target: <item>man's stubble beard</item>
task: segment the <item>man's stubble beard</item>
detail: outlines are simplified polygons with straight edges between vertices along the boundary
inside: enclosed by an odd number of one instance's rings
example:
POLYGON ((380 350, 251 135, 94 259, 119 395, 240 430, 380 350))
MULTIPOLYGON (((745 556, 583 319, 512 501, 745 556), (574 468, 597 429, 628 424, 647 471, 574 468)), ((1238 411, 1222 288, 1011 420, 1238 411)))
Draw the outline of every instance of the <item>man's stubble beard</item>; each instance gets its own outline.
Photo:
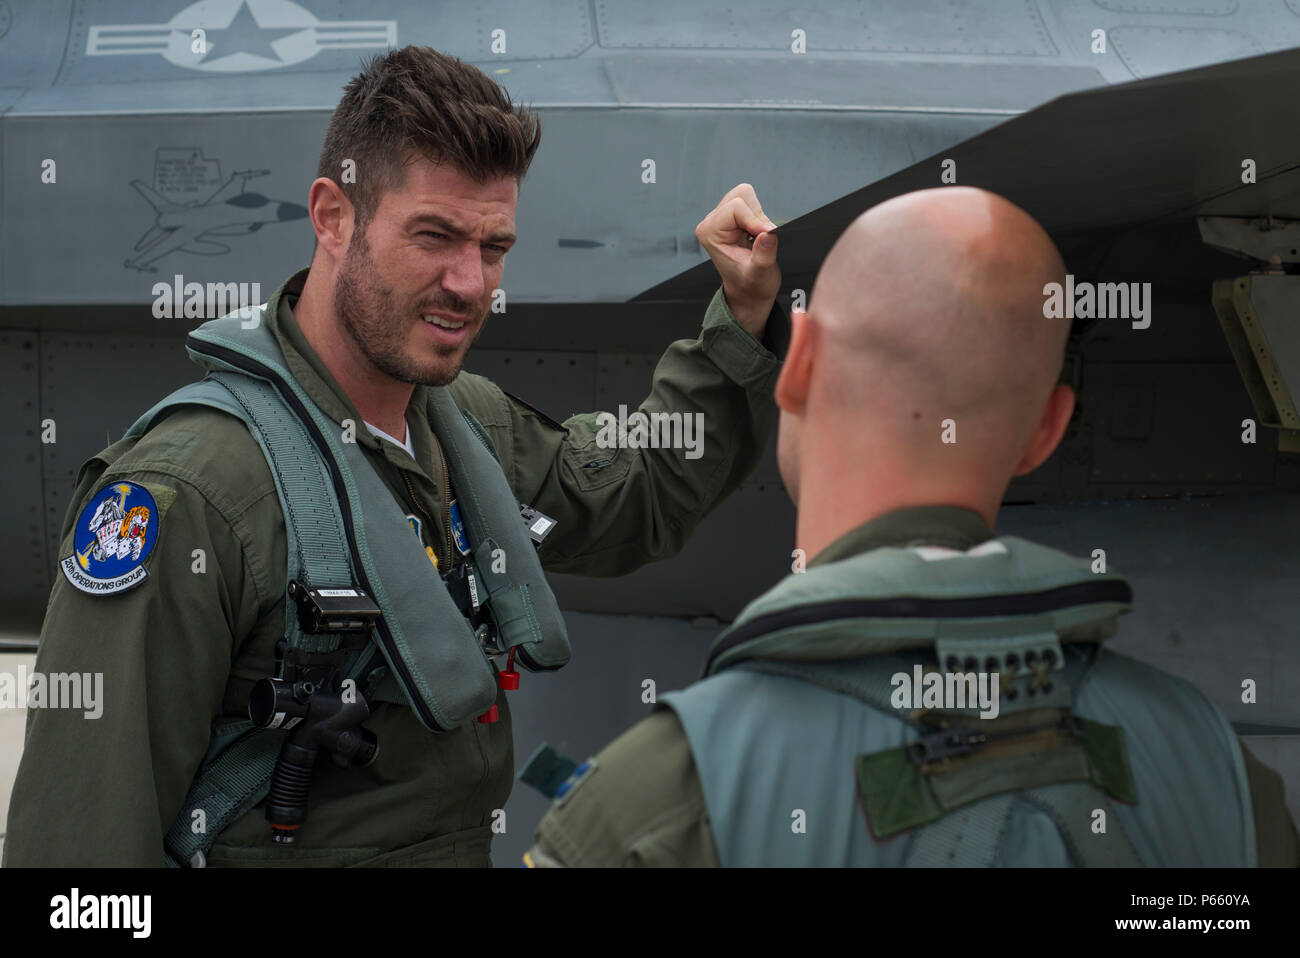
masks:
MULTIPOLYGON (((345 330, 358 350, 371 365, 386 375, 401 382, 430 386, 447 386, 459 375, 463 356, 451 367, 422 365, 407 353, 409 326, 396 320, 413 312, 400 303, 394 291, 379 281, 364 231, 355 233, 337 278, 334 290, 334 306, 345 330)), ((419 304, 431 310, 444 309, 463 316, 474 316, 474 305, 443 291, 433 303, 419 304)), ((460 348, 434 344, 440 358, 455 357, 460 348)), ((479 321, 470 345, 476 340, 485 323, 479 321)))

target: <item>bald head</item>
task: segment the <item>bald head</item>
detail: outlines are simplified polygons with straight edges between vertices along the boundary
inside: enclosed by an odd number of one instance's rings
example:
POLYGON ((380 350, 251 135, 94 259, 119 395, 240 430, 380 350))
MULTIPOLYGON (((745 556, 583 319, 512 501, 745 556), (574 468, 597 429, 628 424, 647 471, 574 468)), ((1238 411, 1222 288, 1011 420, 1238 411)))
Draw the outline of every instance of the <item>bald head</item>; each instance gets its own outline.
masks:
POLYGON ((794 365, 807 364, 808 382, 801 390, 793 367, 784 371, 778 395, 782 408, 782 472, 796 497, 810 445, 836 450, 837 467, 852 468, 843 456, 887 458, 908 488, 949 499, 1000 497, 1011 476, 1022 469, 1059 378, 1070 321, 1044 318, 1044 284, 1065 281, 1065 266, 1049 236, 1028 214, 996 195, 975 188, 951 187, 907 194, 874 207, 858 217, 836 242, 818 274, 806 316, 795 318, 794 365))

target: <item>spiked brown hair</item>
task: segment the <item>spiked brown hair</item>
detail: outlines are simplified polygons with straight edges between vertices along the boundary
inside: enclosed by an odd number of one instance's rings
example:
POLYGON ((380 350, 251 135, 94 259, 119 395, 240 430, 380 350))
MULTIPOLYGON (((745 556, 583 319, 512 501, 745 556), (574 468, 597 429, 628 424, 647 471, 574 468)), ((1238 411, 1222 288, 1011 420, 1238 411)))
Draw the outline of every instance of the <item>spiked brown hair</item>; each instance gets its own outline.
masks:
POLYGON ((478 182, 508 175, 521 182, 540 143, 540 120, 524 106, 513 105, 507 93, 477 68, 427 47, 408 46, 372 57, 348 84, 327 128, 317 174, 338 184, 356 210, 356 228, 363 233, 384 193, 402 185, 405 166, 419 156, 447 164, 478 182), (343 182, 344 161, 355 161, 355 183, 343 182))

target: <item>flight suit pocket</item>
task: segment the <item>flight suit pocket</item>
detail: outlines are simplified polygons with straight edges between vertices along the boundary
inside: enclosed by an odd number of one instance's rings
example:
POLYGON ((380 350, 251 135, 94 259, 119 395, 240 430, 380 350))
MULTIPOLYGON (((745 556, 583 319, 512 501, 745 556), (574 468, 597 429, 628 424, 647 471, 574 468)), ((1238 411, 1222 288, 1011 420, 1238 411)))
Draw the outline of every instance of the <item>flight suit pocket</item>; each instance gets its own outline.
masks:
POLYGON ((600 441, 600 432, 593 413, 569 420, 570 436, 566 439, 563 457, 571 472, 579 489, 583 491, 591 491, 622 481, 629 474, 634 456, 629 450, 600 441))

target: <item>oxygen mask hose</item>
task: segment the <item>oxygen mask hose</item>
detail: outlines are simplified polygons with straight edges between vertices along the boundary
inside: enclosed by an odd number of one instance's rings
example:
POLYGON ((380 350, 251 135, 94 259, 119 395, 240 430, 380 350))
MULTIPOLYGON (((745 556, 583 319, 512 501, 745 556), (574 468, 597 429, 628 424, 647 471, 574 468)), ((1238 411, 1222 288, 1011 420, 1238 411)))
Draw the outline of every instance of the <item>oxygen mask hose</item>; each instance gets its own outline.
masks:
POLYGON ((321 688, 308 681, 290 682, 282 679, 266 678, 257 683, 250 694, 249 713, 253 722, 261 728, 284 728, 292 731, 283 744, 275 766, 266 805, 266 818, 270 823, 273 841, 291 845, 307 816, 308 797, 315 764, 321 752, 327 752, 340 767, 364 767, 372 763, 378 754, 378 743, 374 733, 360 726, 370 715, 364 698, 351 682, 342 687, 335 672, 321 688))

